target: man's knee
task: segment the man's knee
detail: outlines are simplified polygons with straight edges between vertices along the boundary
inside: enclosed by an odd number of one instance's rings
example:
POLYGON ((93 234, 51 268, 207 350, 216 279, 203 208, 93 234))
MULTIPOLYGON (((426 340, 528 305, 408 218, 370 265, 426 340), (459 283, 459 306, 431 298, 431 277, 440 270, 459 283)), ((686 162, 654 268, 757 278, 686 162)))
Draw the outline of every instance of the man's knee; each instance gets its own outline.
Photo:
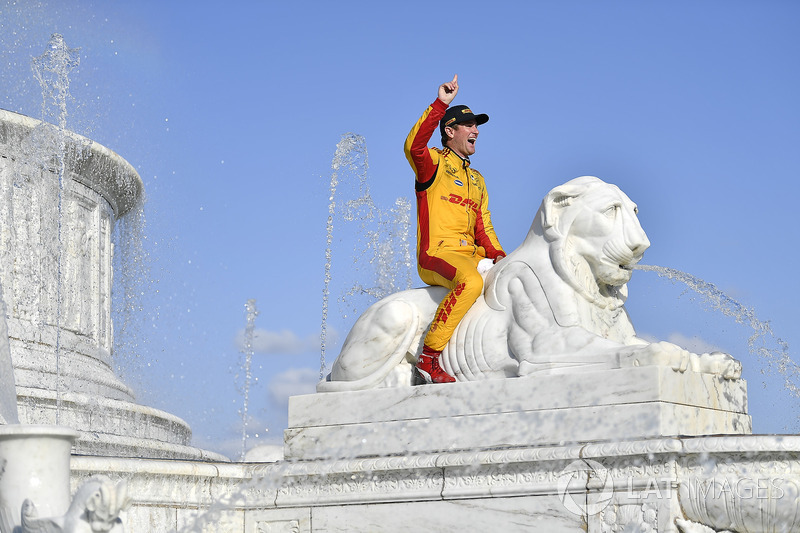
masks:
POLYGON ((454 289, 459 297, 460 298, 475 300, 479 297, 483 289, 483 278, 476 271, 465 273, 459 277, 456 288, 454 289))

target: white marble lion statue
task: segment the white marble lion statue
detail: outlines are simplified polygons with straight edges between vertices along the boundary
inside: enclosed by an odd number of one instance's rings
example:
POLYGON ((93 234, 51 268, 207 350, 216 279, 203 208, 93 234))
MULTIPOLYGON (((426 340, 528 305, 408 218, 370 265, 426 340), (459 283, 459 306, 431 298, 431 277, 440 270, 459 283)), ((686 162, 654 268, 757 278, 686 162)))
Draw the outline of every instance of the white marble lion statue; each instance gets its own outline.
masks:
MULTIPOLYGON (((650 244, 639 222, 636 206, 618 187, 591 176, 583 176, 552 189, 544 199, 523 243, 484 275, 484 291, 460 323, 440 359, 441 366, 458 381, 465 381, 609 369, 630 366, 661 365, 680 371, 691 370, 736 379, 741 376, 741 364, 726 353, 693 354, 669 342, 650 343, 637 337, 624 305, 633 268, 650 244)), ((428 287, 395 293, 372 305, 356 322, 347 337, 328 377, 316 386, 319 392, 353 390, 414 384, 414 367, 425 333, 446 290, 441 287, 428 287)))

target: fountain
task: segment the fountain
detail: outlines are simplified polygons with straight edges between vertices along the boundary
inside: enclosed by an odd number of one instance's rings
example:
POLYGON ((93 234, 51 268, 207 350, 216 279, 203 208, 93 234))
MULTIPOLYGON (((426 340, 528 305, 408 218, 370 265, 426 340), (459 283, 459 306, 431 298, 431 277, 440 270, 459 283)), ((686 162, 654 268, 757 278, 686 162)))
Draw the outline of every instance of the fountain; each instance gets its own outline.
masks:
POLYGON ((111 150, 66 129, 66 99, 70 70, 77 62, 77 51, 68 47, 61 36, 54 33, 43 55, 33 59, 34 69, 44 93, 43 115, 54 115, 57 126, 0 109, 0 220, 4 221, 0 230, 0 280, 3 284, 10 354, 14 364, 20 422, 27 424, 57 424, 72 427, 80 432, 75 452, 97 455, 199 459, 218 456, 190 447, 191 432, 187 424, 173 415, 135 403, 132 391, 114 375, 111 365, 113 330, 111 318, 112 238, 115 222, 141 202, 142 181, 131 165, 111 150))
MULTIPOLYGON (((317 393, 290 398, 283 460, 270 463, 235 462, 188 446, 189 426, 172 415, 136 404, 131 391, 112 371, 113 331, 110 310, 114 223, 140 201, 143 184, 132 167, 117 154, 82 136, 15 113, 0 110, 0 280, 5 308, 0 324, 0 417, 0 528, 79 530, 77 520, 95 520, 90 507, 103 511, 102 530, 159 531, 381 531, 525 529, 544 531, 766 532, 800 530, 800 436, 753 436, 739 361, 721 352, 694 354, 673 344, 638 339, 624 306, 629 278, 649 243, 639 223, 634 205, 619 188, 588 176, 555 187, 544 199, 524 243, 485 275, 485 292, 465 318, 441 359, 458 383, 412 387, 412 373, 420 341, 441 296, 440 288, 391 291, 359 317, 317 393), (57 421, 58 444, 41 452, 12 440, 57 421), (53 492, 19 500, 44 478, 53 492), (40 473, 39 461, 53 464, 40 473), (18 402, 7 393, 15 385, 18 402)), ((246 406, 243 412, 243 442, 246 438, 246 406)))
POLYGON ((132 391, 114 375, 111 366, 113 332, 111 320, 112 234, 114 221, 132 208, 142 192, 141 181, 132 167, 117 154, 79 135, 64 133, 64 191, 60 193, 55 158, 47 153, 59 131, 37 120, 0 109, 0 216, 4 222, 0 235, 4 250, 0 259, 0 278, 4 288, 10 353, 14 362, 20 422, 30 424, 62 424, 80 431, 76 452, 97 455, 202 458, 206 454, 189 446, 191 434, 187 424, 172 415, 134 403, 132 391))

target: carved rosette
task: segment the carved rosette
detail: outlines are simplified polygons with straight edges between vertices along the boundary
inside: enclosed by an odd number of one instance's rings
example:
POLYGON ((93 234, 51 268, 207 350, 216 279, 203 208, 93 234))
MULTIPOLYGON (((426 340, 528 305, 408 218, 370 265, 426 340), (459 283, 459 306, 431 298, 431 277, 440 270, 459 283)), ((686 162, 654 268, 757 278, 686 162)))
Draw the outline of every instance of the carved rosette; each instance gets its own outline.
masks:
POLYGON ((657 506, 651 503, 637 504, 615 504, 610 505, 601 511, 600 530, 603 533, 654 533, 658 531, 658 510, 657 506))

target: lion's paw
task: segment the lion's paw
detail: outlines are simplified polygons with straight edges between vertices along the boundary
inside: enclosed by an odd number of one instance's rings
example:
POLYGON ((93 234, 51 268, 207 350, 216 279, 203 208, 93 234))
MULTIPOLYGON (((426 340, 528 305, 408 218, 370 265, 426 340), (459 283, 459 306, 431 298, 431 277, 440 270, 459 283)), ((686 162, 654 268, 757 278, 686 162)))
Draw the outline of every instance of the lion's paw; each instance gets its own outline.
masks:
POLYGON ((718 375, 725 379, 732 380, 740 378, 742 373, 742 366, 741 362, 735 359, 731 355, 717 351, 716 352, 706 353, 697 356, 698 371, 718 375))
POLYGON ((666 366, 680 372, 684 372, 689 368, 691 354, 673 343, 663 341, 642 345, 634 345, 625 347, 625 350, 620 350, 620 366, 666 366))
POLYGON ((727 530, 718 531, 712 528, 702 524, 688 520, 677 518, 675 522, 681 533, 732 533, 727 530))

